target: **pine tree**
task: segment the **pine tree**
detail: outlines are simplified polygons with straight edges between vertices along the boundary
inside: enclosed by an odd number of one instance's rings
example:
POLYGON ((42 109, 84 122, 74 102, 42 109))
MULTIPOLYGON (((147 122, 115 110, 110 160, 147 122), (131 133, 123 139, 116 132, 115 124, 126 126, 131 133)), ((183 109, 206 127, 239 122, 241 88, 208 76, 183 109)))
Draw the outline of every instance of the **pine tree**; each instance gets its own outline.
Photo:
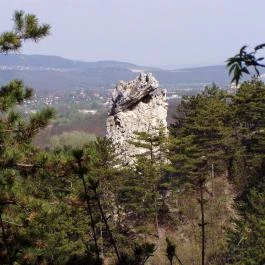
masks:
POLYGON ((229 238, 229 248, 228 259, 227 264, 240 265, 264 264, 265 260, 264 252, 265 244, 265 228, 264 224, 265 218, 265 208, 264 210, 265 196, 264 169, 263 170, 263 180, 255 187, 251 188, 243 203, 242 201, 239 208, 240 212, 240 218, 235 221, 235 229, 231 230, 229 238))
MULTIPOLYGON (((2 262, 12 265, 17 254, 15 238, 13 231, 12 222, 9 222, 10 217, 16 213, 16 209, 20 207, 19 197, 16 190, 18 183, 23 183, 22 174, 26 169, 32 166, 30 162, 33 156, 34 149, 30 144, 32 139, 39 131, 47 125, 49 121, 54 115, 54 111, 48 108, 38 112, 27 119, 23 119, 21 115, 14 110, 17 104, 21 104, 32 96, 32 90, 24 85, 22 81, 18 80, 14 80, 0 88, 0 165, 0 183, 1 187, 0 194, 0 220, 2 236, 1 248, 0 252, 2 262)), ((14 13, 14 30, 5 32, 0 35, 0 53, 16 52, 22 45, 22 41, 29 40, 37 41, 48 35, 50 27, 45 24, 42 25, 38 23, 38 20, 35 15, 25 14, 22 10, 14 13)), ((22 228, 14 230, 22 230, 22 228)))
POLYGON ((169 143, 169 158, 170 163, 167 168, 174 179, 175 187, 183 193, 189 190, 194 190, 198 197, 197 201, 199 205, 200 219, 199 225, 201 233, 201 265, 206 264, 207 260, 207 231, 207 207, 209 200, 213 198, 215 193, 214 174, 218 175, 223 174, 226 170, 227 159, 230 155, 230 144, 232 141, 231 135, 232 129, 230 125, 230 114, 228 102, 228 95, 214 85, 211 87, 206 87, 202 93, 195 96, 188 97, 184 97, 177 110, 176 122, 171 128, 171 135, 169 143), (209 189, 209 182, 211 184, 209 189))
POLYGON ((233 98, 230 106, 234 121, 233 126, 234 144, 237 150, 234 153, 233 178, 238 187, 242 192, 242 195, 249 190, 249 188, 259 182, 257 178, 256 170, 258 170, 264 158, 264 146, 265 110, 265 86, 263 82, 255 80, 253 80, 242 84, 233 98))
POLYGON ((92 142, 82 150, 75 150, 73 152, 77 166, 75 171, 79 176, 82 182, 83 200, 86 202, 87 214, 90 220, 89 224, 92 232, 92 237, 94 244, 94 252, 97 256, 98 264, 104 261, 104 256, 110 254, 109 250, 111 246, 118 260, 120 260, 120 248, 121 246, 119 240, 120 239, 118 231, 120 221, 120 216, 119 212, 120 208, 118 201, 119 179, 121 175, 121 171, 117 166, 116 156, 110 141, 103 138, 97 138, 97 140, 92 142))
POLYGON ((153 222, 157 237, 159 237, 159 224, 160 214, 165 206, 163 194, 164 188, 165 188, 163 166, 165 162, 166 148, 165 149, 167 135, 166 137, 165 128, 158 128, 157 133, 139 132, 135 132, 135 138, 129 142, 142 151, 139 154, 135 155, 136 158, 129 175, 125 179, 124 185, 121 191, 121 195, 120 197, 126 211, 132 220, 138 219, 139 221, 137 225, 143 225, 146 223, 153 222))
POLYGON ((233 171, 232 178, 237 186, 238 194, 236 201, 238 205, 239 218, 235 220, 235 229, 231 231, 229 240, 228 264, 264 264, 264 253, 260 250, 265 248, 264 241, 264 190, 264 185, 265 145, 265 122, 264 118, 265 102, 265 86, 263 82, 254 79, 250 81, 243 83, 238 90, 232 100, 231 108, 234 114, 234 133, 236 143, 239 147, 233 162, 233 171))
POLYGON ((14 24, 13 30, 4 32, 0 36, 0 52, 2 53, 17 52, 22 46, 23 42, 30 40, 36 42, 49 35, 50 31, 50 25, 46 24, 39 24, 38 18, 32 14, 27 14, 22 11, 15 11, 13 18, 14 24))

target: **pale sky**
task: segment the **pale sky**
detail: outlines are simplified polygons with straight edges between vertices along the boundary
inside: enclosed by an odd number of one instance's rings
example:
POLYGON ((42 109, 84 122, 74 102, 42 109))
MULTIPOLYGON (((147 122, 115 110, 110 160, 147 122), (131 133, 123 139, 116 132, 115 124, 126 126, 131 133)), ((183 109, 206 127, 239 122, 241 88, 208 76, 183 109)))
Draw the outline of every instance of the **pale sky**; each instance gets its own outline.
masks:
POLYGON ((223 63, 228 57, 234 55, 243 44, 248 44, 251 48, 256 45, 265 42, 265 0, 134 0, 10 0, 6 1, 0 0, 0 32, 10 29, 12 25, 11 17, 14 11, 22 9, 26 12, 36 14, 42 22, 48 22, 52 27, 52 35, 37 44, 25 44, 22 52, 29 54, 41 54, 62 56, 68 58, 88 61, 109 60, 125 61, 143 65, 155 66, 172 65, 210 65, 223 63))

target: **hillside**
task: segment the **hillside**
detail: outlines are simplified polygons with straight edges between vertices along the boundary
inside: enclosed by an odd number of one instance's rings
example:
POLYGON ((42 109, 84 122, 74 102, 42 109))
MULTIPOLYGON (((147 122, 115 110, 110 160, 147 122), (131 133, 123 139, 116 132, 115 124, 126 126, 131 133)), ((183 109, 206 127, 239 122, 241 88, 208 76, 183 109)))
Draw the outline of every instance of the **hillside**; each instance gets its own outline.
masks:
POLYGON ((118 80, 123 80, 127 81, 136 77, 138 73, 142 71, 146 72, 151 71, 159 81, 161 85, 167 88, 178 88, 185 87, 200 88, 207 84, 214 82, 221 86, 225 85, 230 81, 224 65, 171 70, 165 70, 157 68, 142 66, 124 62, 110 61, 88 62, 71 60, 55 56, 31 55, 16 54, 10 56, 0 55, 0 83, 4 83, 15 78, 24 80, 28 85, 33 87, 37 90, 61 90, 70 89, 74 87, 95 88, 109 88, 116 84, 118 80))

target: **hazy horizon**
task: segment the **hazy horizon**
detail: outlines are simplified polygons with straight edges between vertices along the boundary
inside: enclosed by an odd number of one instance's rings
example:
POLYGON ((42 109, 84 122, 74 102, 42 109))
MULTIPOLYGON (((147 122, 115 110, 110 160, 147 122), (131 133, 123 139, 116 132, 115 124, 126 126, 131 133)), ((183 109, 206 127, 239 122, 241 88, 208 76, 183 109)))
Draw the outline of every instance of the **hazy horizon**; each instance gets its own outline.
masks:
POLYGON ((256 0, 254 4, 248 4, 243 0, 203 0, 199 1, 195 0, 180 1, 172 0, 163 1, 159 0, 74 0, 45 1, 37 0, 12 0, 0 3, 0 8, 5 11, 0 18, 0 33, 12 27, 12 17, 14 10, 23 10, 37 15, 41 22, 49 23, 52 27, 52 35, 36 44, 26 43, 21 52, 27 54, 53 55, 75 60, 90 61, 113 60, 133 63, 138 65, 155 66, 163 68, 174 68, 178 67, 216 65, 223 64, 227 58, 233 55, 245 44, 249 45, 251 50, 255 45, 265 42, 261 32, 264 32, 263 13, 265 9, 265 1, 256 0))
POLYGON ((21 52, 17 53, 9 54, 8 56, 14 55, 31 56, 45 56, 58 57, 62 59, 70 60, 75 61, 92 63, 113 61, 114 62, 129 63, 134 64, 138 66, 149 67, 157 68, 165 70, 176 70, 186 68, 208 67, 215 66, 219 66, 224 65, 225 67, 225 63, 224 62, 220 63, 215 63, 217 64, 211 63, 207 64, 196 64, 168 65, 146 65, 148 64, 142 65, 128 61, 116 60, 109 60, 105 59, 99 60, 90 61, 81 59, 77 59, 69 58, 64 56, 47 54, 36 54, 22 53, 21 52))

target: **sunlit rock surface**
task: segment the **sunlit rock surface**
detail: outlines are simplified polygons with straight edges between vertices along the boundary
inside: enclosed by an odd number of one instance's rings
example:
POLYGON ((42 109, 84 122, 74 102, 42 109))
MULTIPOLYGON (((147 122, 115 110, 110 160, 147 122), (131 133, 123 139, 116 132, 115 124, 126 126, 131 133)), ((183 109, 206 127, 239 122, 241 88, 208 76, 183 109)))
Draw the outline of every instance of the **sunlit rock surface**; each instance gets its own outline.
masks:
POLYGON ((119 82, 112 92, 112 96, 109 114, 107 120, 106 126, 107 131, 106 136, 112 140, 118 154, 123 163, 131 163, 134 161, 135 155, 144 152, 143 148, 136 147, 129 142, 135 138, 134 132, 146 132, 152 134, 157 134, 159 128, 167 128, 167 106, 165 90, 159 88, 159 82, 153 77, 151 73, 146 74, 142 74, 137 78, 127 83, 123 81, 119 82))

